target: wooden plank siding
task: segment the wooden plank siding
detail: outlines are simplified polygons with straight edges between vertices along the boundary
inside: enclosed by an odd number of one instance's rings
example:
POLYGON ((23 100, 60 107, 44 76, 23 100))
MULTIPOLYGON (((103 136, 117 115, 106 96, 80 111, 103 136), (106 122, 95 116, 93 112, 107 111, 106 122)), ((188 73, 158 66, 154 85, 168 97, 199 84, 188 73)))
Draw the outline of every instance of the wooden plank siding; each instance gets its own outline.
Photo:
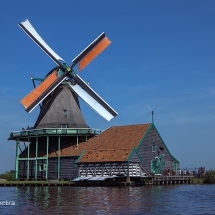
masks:
POLYGON ((129 158, 126 160, 130 160, 128 161, 131 162, 136 163, 134 162, 140 163, 141 161, 139 157, 136 152, 136 150, 132 150, 132 151, 129 158))
MULTIPOLYGON (((72 179, 78 176, 78 169, 75 165, 75 161, 76 161, 78 157, 61 157, 60 162, 60 179, 72 179)), ((48 161, 48 179, 57 179, 58 177, 58 168, 57 170, 58 164, 58 159, 59 158, 55 157, 53 158, 49 158, 48 161)), ((19 161, 19 179, 23 180, 27 179, 27 160, 21 160, 23 161, 19 161)), ((46 180, 46 172, 45 170, 39 171, 39 166, 43 164, 46 164, 46 160, 37 160, 37 169, 38 167, 37 176, 37 180, 46 180)), ((36 161, 34 160, 30 160, 29 163, 29 179, 31 180, 35 180, 35 173, 36 161)))
POLYGON ((73 179, 77 177, 78 173, 78 167, 75 166, 75 161, 79 158, 77 157, 63 157, 62 156, 61 161, 60 178, 63 179, 73 179))
POLYGON ((141 165, 141 167, 145 169, 149 172, 151 172, 151 161, 156 159, 154 158, 156 157, 163 154, 164 154, 164 159, 165 165, 163 168, 164 171, 169 169, 170 170, 174 170, 174 162, 176 162, 178 166, 179 164, 179 163, 170 153, 168 149, 154 126, 152 126, 148 132, 145 137, 141 142, 137 148, 138 153, 140 156, 142 160, 141 165), (152 151, 152 147, 153 145, 156 146, 156 151, 154 152, 152 151))
MULTIPOLYGON (((19 179, 23 180, 27 179, 27 169, 28 161, 26 160, 22 160, 24 161, 19 161, 19 179)), ((30 160, 29 163, 29 179, 31 180, 35 180, 35 175, 36 161, 34 160, 30 160)), ((37 174, 37 179, 44 180, 46 179, 46 172, 44 171, 39 171, 38 169, 37 174)), ((37 166, 44 164, 46 164, 46 160, 38 160, 37 162, 37 166)))

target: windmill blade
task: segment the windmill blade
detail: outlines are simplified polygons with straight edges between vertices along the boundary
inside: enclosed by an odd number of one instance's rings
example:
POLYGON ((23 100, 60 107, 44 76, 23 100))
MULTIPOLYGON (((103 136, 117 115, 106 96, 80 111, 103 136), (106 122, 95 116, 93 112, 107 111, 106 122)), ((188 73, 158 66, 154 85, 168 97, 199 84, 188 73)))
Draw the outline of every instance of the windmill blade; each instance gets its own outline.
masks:
POLYGON ((27 18, 26 20, 18 24, 29 37, 45 52, 56 64, 62 67, 63 67, 62 63, 59 60, 64 61, 61 57, 54 52, 46 43, 37 32, 31 24, 27 18))
POLYGON ((148 109, 152 111, 150 107, 148 105, 148 109))
POLYGON ((99 114, 107 120, 109 121, 117 115, 118 113, 103 100, 92 88, 90 88, 77 74, 74 78, 77 84, 74 85, 70 84, 70 86, 85 102, 99 114))
POLYGON ((43 82, 20 101, 20 102, 27 112, 29 113, 41 102, 60 84, 67 78, 67 73, 64 74, 59 77, 58 78, 57 71, 58 70, 54 70, 43 82))
POLYGON ((157 109, 158 107, 157 105, 156 109, 155 107, 153 111, 157 109))
POLYGON ((104 32, 98 37, 87 47, 76 57, 72 60, 73 64, 72 66, 74 67, 77 63, 78 65, 78 70, 79 72, 85 67, 97 56, 108 46, 110 45, 111 41, 106 37, 104 32))

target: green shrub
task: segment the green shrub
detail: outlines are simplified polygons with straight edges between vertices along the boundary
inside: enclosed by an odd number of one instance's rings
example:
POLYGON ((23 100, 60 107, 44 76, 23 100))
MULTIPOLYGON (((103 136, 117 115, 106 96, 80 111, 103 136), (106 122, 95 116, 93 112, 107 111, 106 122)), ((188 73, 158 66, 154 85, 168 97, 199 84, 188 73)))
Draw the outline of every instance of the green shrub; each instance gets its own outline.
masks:
POLYGON ((206 171, 204 178, 204 183, 213 184, 215 183, 215 171, 213 170, 209 170, 211 171, 206 171))
POLYGON ((9 181, 14 181, 15 179, 15 171, 13 170, 9 171, 11 172, 7 171, 5 173, 1 174, 0 175, 0 179, 5 179, 9 181))

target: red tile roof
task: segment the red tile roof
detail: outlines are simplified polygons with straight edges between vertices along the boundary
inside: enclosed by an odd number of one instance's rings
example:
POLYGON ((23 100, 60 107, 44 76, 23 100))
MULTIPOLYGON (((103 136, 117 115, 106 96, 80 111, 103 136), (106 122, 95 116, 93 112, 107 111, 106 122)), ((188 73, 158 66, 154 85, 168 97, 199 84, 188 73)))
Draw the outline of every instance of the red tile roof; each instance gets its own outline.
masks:
MULTIPOLYGON (((119 161, 125 161, 128 157, 133 148, 137 147, 140 141, 147 131, 151 124, 139 124, 137 125, 113 126, 109 128, 97 136, 89 139, 87 142, 81 141, 78 145, 77 149, 76 144, 72 143, 68 144, 68 147, 61 149, 60 154, 62 156, 79 156, 85 149, 86 151, 85 153, 79 161, 80 162, 96 162, 119 161)), ((56 156, 56 152, 53 152, 48 155, 51 156, 56 156)))
POLYGON ((79 163, 84 163, 88 162, 92 163, 99 162, 121 162, 125 161, 128 157, 130 155, 131 151, 130 149, 118 149, 116 150, 90 150, 86 151, 79 161, 79 163))

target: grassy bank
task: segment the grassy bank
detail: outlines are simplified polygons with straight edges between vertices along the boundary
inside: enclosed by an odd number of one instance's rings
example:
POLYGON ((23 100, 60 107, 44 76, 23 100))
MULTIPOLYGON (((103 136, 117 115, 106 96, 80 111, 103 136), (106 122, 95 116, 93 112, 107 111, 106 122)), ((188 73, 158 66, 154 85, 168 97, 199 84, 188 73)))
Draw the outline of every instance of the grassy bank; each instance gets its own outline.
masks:
POLYGON ((33 184, 42 184, 40 185, 45 184, 68 184, 73 182, 67 181, 59 181, 55 180, 51 181, 1 181, 0 179, 0 184, 26 184, 24 185, 33 184))
POLYGON ((211 171, 206 171, 204 178, 204 183, 211 184, 215 184, 215 171, 213 170, 209 170, 211 171))
POLYGON ((204 183, 204 179, 194 178, 193 177, 190 181, 190 184, 203 184, 204 183))
MULTIPOLYGON (((51 181, 16 181, 15 178, 15 171, 13 170, 9 171, 8 171, 2 174, 0 174, 0 184, 35 184, 48 184, 52 183, 59 184, 68 184, 72 182, 68 181, 57 181, 59 180, 51 181)), ((215 170, 208 170, 210 171, 206 171, 204 178, 193 178, 190 180, 190 184, 204 184, 202 183, 209 184, 215 184, 215 170)))

